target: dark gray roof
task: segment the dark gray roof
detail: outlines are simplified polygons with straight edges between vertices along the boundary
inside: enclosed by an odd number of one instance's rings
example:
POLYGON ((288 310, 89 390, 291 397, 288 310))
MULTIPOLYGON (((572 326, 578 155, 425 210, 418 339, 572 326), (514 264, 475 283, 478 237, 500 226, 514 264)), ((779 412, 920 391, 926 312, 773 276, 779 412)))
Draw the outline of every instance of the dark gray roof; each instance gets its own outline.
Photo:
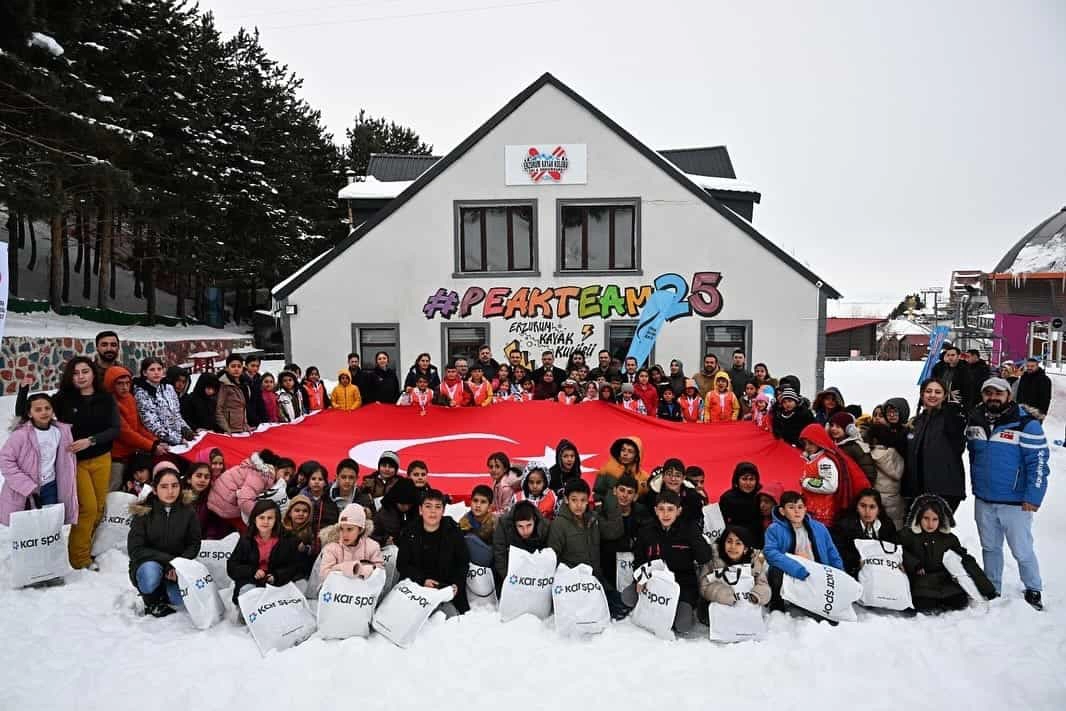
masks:
POLYGON ((435 163, 396 198, 389 201, 385 207, 359 226, 330 250, 306 265, 303 269, 289 278, 272 294, 276 300, 285 298, 397 211, 451 165, 457 161, 530 98, 546 85, 553 87, 571 99, 654 165, 672 178, 680 185, 799 274, 825 292, 827 298, 840 299, 841 294, 797 260, 756 230, 751 224, 682 174, 660 154, 648 148, 582 96, 548 72, 544 74, 518 94, 444 157, 435 163))
POLYGON ((658 151, 661 155, 687 174, 735 179, 736 175, 726 146, 705 147, 664 150, 658 151))
POLYGON ((372 176, 380 181, 412 181, 440 160, 440 156, 372 153, 368 162, 367 175, 372 176))
MULTIPOLYGON (((1022 250, 1027 247, 1039 248, 1054 238, 1059 237, 1066 229, 1066 206, 1049 217, 1028 233, 1008 251, 996 266, 992 273, 1002 273, 1015 272, 1014 266, 1017 259, 1022 250)), ((1061 263, 1061 258, 1055 260, 1055 255, 1049 254, 1047 264, 1061 263)), ((1020 271, 1031 271, 1029 267, 1020 271)))

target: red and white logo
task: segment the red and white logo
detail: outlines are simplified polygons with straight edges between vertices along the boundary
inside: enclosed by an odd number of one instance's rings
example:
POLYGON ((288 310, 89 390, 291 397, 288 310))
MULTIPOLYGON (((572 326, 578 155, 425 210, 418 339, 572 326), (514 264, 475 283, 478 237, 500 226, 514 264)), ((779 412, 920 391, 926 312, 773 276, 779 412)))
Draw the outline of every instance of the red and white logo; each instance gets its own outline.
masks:
POLYGON ((558 182, 562 180, 562 174, 569 168, 569 160, 566 154, 566 150, 561 146, 556 146, 550 154, 545 154, 536 147, 529 147, 528 156, 523 160, 522 168, 534 183, 538 183, 547 176, 553 182, 558 182))

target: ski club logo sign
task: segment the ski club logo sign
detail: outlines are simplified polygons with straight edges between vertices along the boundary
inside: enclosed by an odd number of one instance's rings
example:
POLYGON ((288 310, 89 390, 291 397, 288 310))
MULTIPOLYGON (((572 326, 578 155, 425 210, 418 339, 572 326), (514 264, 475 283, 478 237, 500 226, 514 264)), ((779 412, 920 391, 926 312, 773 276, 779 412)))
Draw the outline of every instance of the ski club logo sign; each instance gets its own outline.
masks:
POLYGON ((587 184, 587 144, 569 144, 549 142, 524 144, 507 145, 505 149, 505 185, 542 185, 587 184))

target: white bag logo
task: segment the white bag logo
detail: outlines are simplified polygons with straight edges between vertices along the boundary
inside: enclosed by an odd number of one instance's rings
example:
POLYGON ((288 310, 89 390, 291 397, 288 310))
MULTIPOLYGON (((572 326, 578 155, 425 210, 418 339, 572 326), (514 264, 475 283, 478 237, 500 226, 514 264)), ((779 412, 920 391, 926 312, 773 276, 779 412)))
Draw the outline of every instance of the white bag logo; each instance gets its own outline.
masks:
POLYGON ((433 612, 439 605, 452 599, 453 593, 451 586, 441 589, 434 589, 421 586, 408 579, 404 579, 383 599, 372 619, 372 628, 401 648, 407 648, 413 643, 418 633, 433 612))
POLYGON ((624 590, 633 583, 634 565, 634 554, 630 552, 618 552, 616 556, 615 589, 619 592, 624 590))
POLYGON ((674 634, 672 630, 680 594, 680 587, 676 582, 673 572, 669 570, 660 558, 651 562, 651 576, 639 594, 637 603, 629 617, 634 624, 651 632, 656 636, 663 639, 674 640, 674 634))
POLYGON ((509 549, 508 575, 504 582, 500 596, 499 607, 501 620, 507 622, 523 614, 532 614, 541 619, 546 619, 552 612, 552 585, 557 564, 556 553, 549 547, 532 554, 513 546, 509 549))
POLYGON ((230 587, 232 583, 227 571, 227 563, 239 540, 239 534, 234 532, 219 540, 202 540, 197 560, 205 566, 211 574, 217 587, 221 590, 230 587))
POLYGON ((726 525, 718 503, 714 503, 704 506, 702 510, 703 516, 703 532, 712 544, 722 535, 726 525))
POLYGON ((494 577, 491 568, 487 566, 479 566, 470 562, 467 575, 466 596, 471 609, 490 609, 495 610, 498 604, 494 577))
POLYGON ((177 583, 184 605, 194 626, 201 630, 207 629, 223 619, 224 607, 211 573, 203 563, 178 557, 171 560, 171 565, 177 574, 177 583))
POLYGON ((804 609, 832 620, 856 621, 857 617, 851 605, 863 595, 862 585, 841 570, 796 556, 792 554, 787 554, 789 558, 805 567, 809 573, 808 577, 802 581, 787 574, 783 576, 781 594, 784 599, 804 609))
POLYGON ((296 645, 305 640, 315 632, 316 623, 304 596, 292 582, 282 587, 268 586, 251 590, 238 597, 238 603, 253 638, 263 656, 273 649, 280 651, 296 645))
POLYGON ((96 558, 108 550, 119 550, 126 553, 129 532, 134 516, 129 510, 130 506, 138 501, 138 497, 133 494, 122 492, 111 492, 106 495, 104 515, 94 533, 92 542, 91 555, 96 558))
POLYGON ((862 596, 859 601, 864 606, 898 610, 905 610, 912 606, 910 584, 902 563, 903 554, 900 546, 874 539, 855 539, 854 544, 862 560, 862 565, 858 574, 858 580, 862 587, 862 596))
POLYGON ((563 636, 597 634, 605 630, 610 623, 610 613, 603 587, 593 575, 591 566, 583 563, 572 568, 560 563, 555 572, 552 593, 552 600, 555 611, 555 628, 563 636))
POLYGON ((752 600, 751 593, 754 587, 754 575, 751 564, 730 566, 714 572, 715 577, 727 583, 733 588, 734 604, 730 605, 711 603, 709 607, 709 632, 711 640, 721 642, 737 642, 762 639, 766 632, 766 625, 762 607, 752 600))
POLYGON ((13 512, 10 516, 10 529, 12 544, 12 586, 17 588, 42 582, 66 575, 70 570, 68 562, 67 547, 63 544, 62 529, 65 517, 65 505, 53 504, 39 509, 13 512))
POLYGON ((386 575, 384 570, 378 568, 367 578, 349 577, 338 571, 331 572, 322 586, 318 599, 317 620, 319 634, 324 638, 345 639, 351 637, 368 637, 374 610, 379 600, 380 593, 384 586, 386 575))

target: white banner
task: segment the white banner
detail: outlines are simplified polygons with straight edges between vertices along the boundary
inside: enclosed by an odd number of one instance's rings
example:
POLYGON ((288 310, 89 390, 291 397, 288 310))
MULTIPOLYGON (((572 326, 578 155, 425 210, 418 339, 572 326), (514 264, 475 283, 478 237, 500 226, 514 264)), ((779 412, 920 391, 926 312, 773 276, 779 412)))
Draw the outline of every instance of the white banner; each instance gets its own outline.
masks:
POLYGON ((550 142, 507 145, 505 151, 505 185, 542 185, 587 184, 587 144, 562 144, 550 142))
POLYGON ((7 306, 9 290, 8 283, 9 279, 8 262, 8 243, 0 243, 0 340, 3 337, 7 311, 7 306))

